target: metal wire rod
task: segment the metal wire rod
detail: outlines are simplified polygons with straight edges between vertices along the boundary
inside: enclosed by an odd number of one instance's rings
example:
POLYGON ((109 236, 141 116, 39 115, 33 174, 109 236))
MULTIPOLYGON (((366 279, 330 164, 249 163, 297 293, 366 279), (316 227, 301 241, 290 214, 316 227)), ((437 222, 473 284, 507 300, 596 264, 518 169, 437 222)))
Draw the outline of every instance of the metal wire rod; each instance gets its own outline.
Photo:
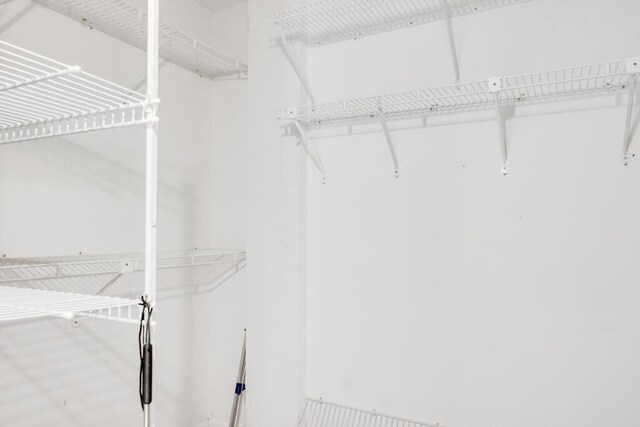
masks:
POLYGON ((157 100, 101 78, 84 72, 77 66, 70 66, 0 40, 0 144, 12 143, 44 138, 156 122, 156 117, 145 116, 144 111, 148 106, 157 104, 157 100))

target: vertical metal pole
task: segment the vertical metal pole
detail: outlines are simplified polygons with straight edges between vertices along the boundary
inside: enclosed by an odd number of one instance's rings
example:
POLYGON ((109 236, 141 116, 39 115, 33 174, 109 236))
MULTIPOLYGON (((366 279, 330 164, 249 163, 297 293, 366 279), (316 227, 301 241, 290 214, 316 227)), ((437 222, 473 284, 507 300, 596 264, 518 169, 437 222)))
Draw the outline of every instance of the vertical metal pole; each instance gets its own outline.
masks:
POLYGON ((633 113, 633 109, 635 100, 635 95, 637 84, 638 75, 634 74, 631 78, 629 90, 629 96, 627 110, 625 131, 624 138, 623 152, 624 156, 624 164, 627 165, 628 163, 628 156, 631 143, 631 125, 633 113))
MULTIPOLYGON (((146 132, 146 216, 145 221, 146 225, 145 240, 145 295, 148 302, 154 307, 156 300, 157 237, 157 183, 158 148, 157 121, 147 123, 146 132)), ((147 25, 148 40, 147 45, 147 119, 155 119, 158 95, 159 55, 159 0, 148 0, 147 25)), ((154 426, 150 404, 145 404, 144 409, 144 427, 150 427, 154 426)))
POLYGON ((235 393, 234 396, 234 401, 233 401, 229 427, 236 427, 238 419, 238 412, 240 404, 240 400, 242 393, 242 388, 244 384, 246 375, 246 334, 245 336, 241 356, 241 360, 238 373, 235 393))

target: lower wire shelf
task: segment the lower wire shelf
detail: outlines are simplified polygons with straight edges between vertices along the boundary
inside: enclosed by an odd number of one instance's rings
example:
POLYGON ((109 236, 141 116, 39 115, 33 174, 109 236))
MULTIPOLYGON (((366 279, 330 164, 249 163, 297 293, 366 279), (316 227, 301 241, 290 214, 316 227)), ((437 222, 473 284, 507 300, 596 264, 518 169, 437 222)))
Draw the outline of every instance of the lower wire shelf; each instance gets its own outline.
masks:
MULTIPOLYGON (((144 290, 144 257, 137 254, 111 254, 107 255, 85 255, 61 257, 27 258, 0 258, 0 322, 14 321, 51 316, 72 319, 78 317, 91 317, 133 323, 139 323, 139 298, 144 290)), ((214 289, 243 268, 246 264, 246 253, 242 251, 216 250, 211 249, 159 254, 157 260, 158 291, 167 293, 200 292, 214 289)))
POLYGON ((371 426, 416 427, 438 427, 439 424, 428 423, 379 413, 375 411, 367 411, 318 399, 307 398, 303 414, 299 422, 298 427, 366 427, 371 426))
POLYGON ((7 322, 53 316, 68 319, 80 317, 91 317, 130 323, 139 323, 139 312, 138 301, 130 299, 87 295, 34 289, 0 286, 0 322, 7 322))

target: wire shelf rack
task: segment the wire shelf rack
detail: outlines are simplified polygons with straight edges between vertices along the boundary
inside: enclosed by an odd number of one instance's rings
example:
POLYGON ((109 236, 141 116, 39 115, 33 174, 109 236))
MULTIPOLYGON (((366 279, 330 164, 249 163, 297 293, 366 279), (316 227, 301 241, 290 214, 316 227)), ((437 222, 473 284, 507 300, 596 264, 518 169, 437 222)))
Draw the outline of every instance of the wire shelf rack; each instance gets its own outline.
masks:
POLYGON ((544 101, 560 101, 576 97, 593 96, 614 93, 627 88, 638 71, 638 58, 630 58, 626 60, 574 67, 544 72, 495 78, 486 80, 402 93, 296 107, 281 112, 281 119, 301 121, 311 127, 332 122, 350 120, 392 119, 421 117, 490 108, 495 108, 496 102, 506 105, 520 104, 544 101))
MULTIPOLYGON (((144 257, 139 254, 112 254, 110 255, 86 255, 62 257, 36 258, 0 258, 0 286, 27 288, 31 289, 113 297, 137 297, 144 292, 144 257)), ((244 267, 246 263, 246 253, 238 251, 215 250, 211 249, 172 253, 159 253, 157 260, 158 292, 169 291, 206 290, 223 282, 244 267)))
POLYGON ((440 424, 432 424, 378 413, 375 411, 367 411, 333 403, 326 402, 321 399, 313 399, 307 398, 303 415, 299 423, 299 427, 366 427, 371 426, 416 427, 436 427, 440 424))
POLYGON ((446 19, 448 15, 454 17, 527 2, 532 0, 321 0, 281 11, 270 16, 271 20, 282 29, 289 41, 301 41, 312 47, 320 46, 352 39, 358 39, 366 36, 446 19))
MULTIPOLYGON (((145 50, 147 33, 146 19, 146 12, 123 0, 34 0, 40 4, 74 19, 86 25, 140 49, 145 50)), ((229 57, 210 46, 181 31, 166 24, 160 22, 160 57, 165 60, 201 76, 213 79, 222 77, 248 74, 248 67, 239 61, 229 57)))
POLYGON ((137 324, 139 312, 138 301, 130 299, 88 295, 51 291, 0 286, 0 323, 53 316, 71 319, 78 317, 92 317, 137 324))
POLYGON ((144 95, 82 71, 79 66, 69 66, 0 40, 0 144, 17 142, 34 139, 147 123, 158 119, 148 119, 144 108, 157 101, 150 100, 144 95))

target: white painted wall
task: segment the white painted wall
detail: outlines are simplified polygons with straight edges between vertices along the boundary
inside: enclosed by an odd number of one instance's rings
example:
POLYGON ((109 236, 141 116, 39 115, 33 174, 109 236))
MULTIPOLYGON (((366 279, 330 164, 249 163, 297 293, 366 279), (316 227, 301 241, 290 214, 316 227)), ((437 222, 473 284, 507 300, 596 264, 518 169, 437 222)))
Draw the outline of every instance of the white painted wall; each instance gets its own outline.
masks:
MULTIPOLYGON (((12 256, 23 256, 142 251, 144 242, 144 128, 131 128, 0 147, 0 252, 12 256)), ((246 170, 244 158, 246 107, 246 82, 213 83, 170 64, 161 70, 159 229, 159 248, 163 250, 215 247, 243 248, 245 240, 246 170), (223 97, 234 97, 225 110, 223 97)), ((65 321, 50 320, 0 327, 0 370, 3 380, 0 389, 0 426, 136 426, 142 423, 137 394, 137 328, 88 320, 75 330, 65 321)), ((243 324, 244 279, 241 273, 201 299, 182 298, 162 301, 158 307, 157 372, 157 427, 194 426, 214 413, 213 405, 230 401, 238 361, 243 324), (224 383, 225 395, 217 393, 224 383)), ((18 0, 0 8, 0 38, 71 64, 80 64, 84 69, 124 85, 135 86, 145 75, 145 53, 27 1, 18 0)), ((211 11, 196 3, 177 0, 161 0, 161 19, 204 40, 214 39, 211 11)), ((230 48, 227 53, 247 55, 230 48)), ((228 414, 214 414, 224 421, 228 414)))
MULTIPOLYGON (((633 196, 640 165, 620 166, 624 99, 521 110, 509 122, 510 176, 500 176, 496 129, 490 114, 430 121, 426 128, 394 123, 402 178, 395 180, 382 134, 376 131, 336 137, 315 134, 329 176, 326 185, 274 119, 276 110, 302 102, 300 86, 280 51, 271 44, 272 29, 265 16, 296 1, 254 0, 210 16, 195 4, 164 0, 163 19, 217 42, 215 46, 232 54, 243 51, 234 34, 250 29, 249 62, 253 80, 212 83, 168 64, 161 73, 161 249, 215 246, 242 247, 247 240, 251 267, 204 298, 164 301, 160 308, 158 426, 223 426, 228 415, 244 326, 249 329, 248 425, 266 427, 295 426, 301 396, 308 395, 453 426, 636 426, 640 420, 634 410, 640 387, 638 314, 634 307, 640 293, 632 284, 637 275, 638 205, 633 196)), ((0 250, 14 256, 141 250, 143 238, 143 130, 127 129, 0 148, 0 250)), ((135 329, 86 320, 78 330, 59 320, 0 327, 0 426, 137 426, 135 329)), ((640 10, 635 1, 546 0, 455 19, 463 81, 634 56, 640 36, 634 21, 640 10)), ((452 73, 443 25, 438 23, 308 51, 312 87, 321 101, 449 84, 452 73)), ((41 8, 22 9, 27 3, 21 0, 0 9, 0 37, 126 84, 135 84, 144 74, 144 54, 41 8)))
POLYGON ((292 139, 281 137, 283 130, 275 119, 275 112, 285 104, 302 102, 300 85, 282 53, 272 45, 273 28, 266 16, 282 8, 300 3, 292 0, 251 0, 249 4, 249 58, 250 76, 248 90, 249 119, 248 140, 248 208, 247 248, 250 261, 247 270, 247 318, 248 338, 247 383, 247 426, 280 427, 297 425, 298 413, 306 388, 306 283, 305 276, 306 254, 306 172, 303 154, 292 139))
MULTIPOLYGON (((204 367, 204 371, 194 372, 192 386, 198 395, 196 411, 196 425, 202 427, 223 427, 228 426, 247 316, 246 307, 247 292, 246 271, 242 271, 213 292, 198 299, 196 309, 200 319, 194 332, 196 338, 192 362, 196 366, 204 367)), ((247 79, 226 79, 211 82, 212 100, 212 118, 211 173, 210 222, 212 239, 218 247, 246 249, 247 226, 247 79)), ((246 63, 247 55, 247 3, 218 11, 212 17, 212 27, 214 46, 223 52, 231 54, 246 63)))
MULTIPOLYGON (((507 125, 511 147, 508 177, 500 175, 500 155, 496 126, 490 113, 463 119, 431 120, 428 126, 392 132, 400 160, 401 178, 396 181, 383 135, 378 131, 363 134, 317 138, 316 142, 329 176, 324 186, 309 164, 308 187, 309 273, 308 392, 312 396, 457 427, 500 427, 638 425, 637 399, 640 394, 640 327, 638 275, 640 201, 636 197, 640 163, 624 168, 620 162, 625 113, 624 98, 517 112, 507 125)), ((639 3, 632 0, 546 0, 455 19, 463 81, 618 59, 640 54, 639 3)), ((308 54, 308 70, 316 97, 325 101, 450 84, 453 75, 443 23, 438 23, 312 50, 308 54)))

